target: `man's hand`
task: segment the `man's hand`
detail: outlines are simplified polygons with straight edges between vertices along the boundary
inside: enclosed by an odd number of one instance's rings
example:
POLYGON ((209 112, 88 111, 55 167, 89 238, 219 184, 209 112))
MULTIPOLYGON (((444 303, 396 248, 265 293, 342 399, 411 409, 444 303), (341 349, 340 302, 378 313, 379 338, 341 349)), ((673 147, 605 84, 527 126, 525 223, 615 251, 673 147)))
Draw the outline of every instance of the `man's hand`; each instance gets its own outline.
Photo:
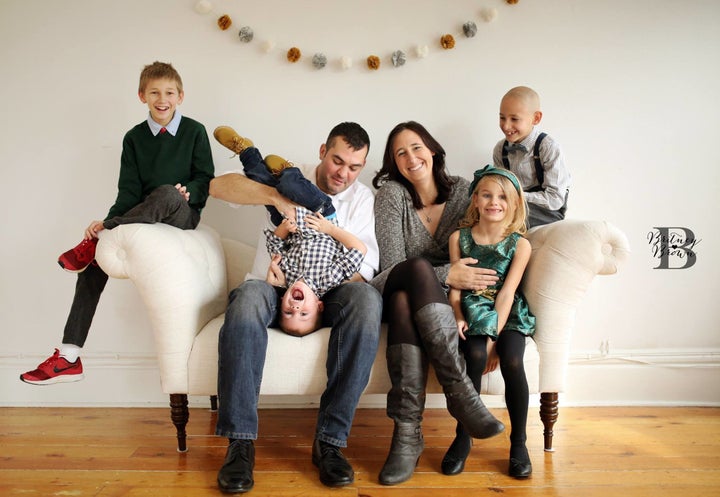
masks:
POLYGON ((462 258, 451 265, 446 280, 446 284, 453 288, 464 290, 482 290, 494 285, 498 280, 495 270, 490 269, 471 267, 479 261, 473 258, 462 258))
POLYGON ((273 254, 270 265, 267 272, 266 281, 273 286, 280 287, 284 287, 286 284, 286 278, 279 265, 281 258, 281 254, 273 254))

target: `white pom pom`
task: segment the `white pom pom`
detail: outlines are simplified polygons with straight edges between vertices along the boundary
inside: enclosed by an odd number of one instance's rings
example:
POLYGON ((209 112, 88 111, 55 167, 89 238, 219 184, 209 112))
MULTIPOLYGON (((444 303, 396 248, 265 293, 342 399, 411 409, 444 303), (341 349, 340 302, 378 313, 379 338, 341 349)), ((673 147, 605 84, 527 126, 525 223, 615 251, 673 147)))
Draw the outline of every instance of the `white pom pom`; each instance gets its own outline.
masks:
POLYGON ((429 47, 426 45, 417 45, 415 49, 416 56, 420 58, 424 58, 428 55, 429 51, 429 47))
POLYGON ((495 8, 483 8, 480 13, 480 17, 486 22, 492 22, 497 17, 498 13, 497 9, 495 8))
POLYGON ((266 53, 268 53, 272 51, 275 47, 275 42, 271 40, 267 40, 262 43, 262 50, 266 53))
POLYGON ((200 14, 205 14, 209 13, 212 9, 212 5, 210 1, 206 0, 199 0, 195 5, 195 11, 200 14))
POLYGON ((342 69, 346 70, 352 67, 352 58, 348 56, 342 56, 341 59, 341 65, 342 69))

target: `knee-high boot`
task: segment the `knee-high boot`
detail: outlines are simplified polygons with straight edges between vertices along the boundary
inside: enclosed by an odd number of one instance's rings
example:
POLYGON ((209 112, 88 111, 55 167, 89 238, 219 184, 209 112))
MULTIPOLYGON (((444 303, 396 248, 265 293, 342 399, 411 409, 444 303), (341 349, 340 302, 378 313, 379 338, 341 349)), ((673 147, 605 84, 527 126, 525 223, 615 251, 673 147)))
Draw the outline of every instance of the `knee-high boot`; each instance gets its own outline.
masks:
POLYGON ((388 347, 386 353, 389 374, 392 385, 387 397, 387 415, 394 420, 394 431, 390 450, 379 476, 380 484, 393 485, 406 481, 412 476, 424 446, 421 425, 426 396, 425 392, 428 366, 424 351, 419 346, 408 344, 397 344, 388 347))
POLYGON ((458 328, 451 305, 439 303, 430 303, 418 310, 414 316, 416 325, 429 359, 435 370, 436 375, 443 388, 449 413, 458 420, 472 437, 482 439, 496 435, 504 431, 504 425, 488 411, 467 374, 465 359, 458 349, 458 328))

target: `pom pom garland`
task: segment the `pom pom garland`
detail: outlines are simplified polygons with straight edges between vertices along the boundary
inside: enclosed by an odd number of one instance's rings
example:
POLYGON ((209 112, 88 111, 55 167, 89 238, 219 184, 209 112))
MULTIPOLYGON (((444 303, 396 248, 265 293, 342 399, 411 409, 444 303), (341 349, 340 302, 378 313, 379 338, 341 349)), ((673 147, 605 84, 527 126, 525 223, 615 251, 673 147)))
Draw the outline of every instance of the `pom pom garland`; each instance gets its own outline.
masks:
POLYGON ((498 13, 497 9, 493 8, 483 8, 480 13, 480 17, 486 22, 491 22, 497 17, 498 13))
POLYGON ((392 54, 391 59, 391 61, 394 67, 398 67, 403 66, 406 62, 406 55, 403 51, 399 50, 397 50, 392 54))
POLYGON ((253 40, 254 34, 254 33, 252 29, 248 26, 243 26, 239 31, 239 35, 240 41, 245 42, 243 43, 248 43, 253 40))
POLYGON ((374 55, 372 55, 367 57, 367 67, 371 70, 375 70, 379 69, 381 63, 380 58, 374 55))
POLYGON ((300 49, 296 47, 293 47, 288 50, 287 55, 287 60, 292 63, 293 63, 297 62, 300 58, 301 57, 301 53, 300 49))
POLYGON ((218 18, 217 23, 219 28, 224 31, 228 29, 232 24, 232 21, 229 15, 222 15, 222 16, 218 18))
POLYGON ((316 53, 312 58, 312 62, 313 66, 317 69, 321 69, 325 67, 327 63, 327 58, 324 54, 320 53, 316 53))
POLYGON ((455 42, 454 38, 451 34, 447 34, 442 36, 440 41, 441 45, 444 49, 450 49, 454 48, 455 44, 455 42))
POLYGON ((199 0, 195 5, 195 11, 200 14, 205 14, 209 13, 212 9, 212 3, 207 0, 199 0))
MULTIPOLYGON (((391 53, 389 59, 393 67, 397 68, 405 65, 407 61, 407 54, 402 50, 396 50, 391 53)), ((210 0, 195 0, 194 9, 198 14, 205 14, 213 12, 213 5, 210 0)), ((462 23, 462 32, 466 38, 474 38, 478 32, 477 24, 471 20, 462 23)), ((494 21, 498 15, 498 10, 494 8, 482 8, 478 13, 480 19, 488 23, 494 21)), ((249 26, 243 26, 238 33, 239 40, 244 43, 251 43, 254 39, 254 30, 249 26)), ((312 58, 312 63, 315 69, 323 69, 328 63, 328 57, 323 52, 316 52, 312 58)), ((445 51, 455 48, 456 40, 452 34, 447 33, 440 37, 440 45, 445 51)), ((229 14, 222 14, 217 19, 217 25, 220 30, 228 30, 234 23, 229 14)), ((303 56, 300 48, 294 46, 286 52, 286 59, 291 63, 296 63, 303 56)), ((381 58, 376 55, 369 55, 366 59, 366 64, 369 70, 378 70, 381 65, 381 58)), ((418 59, 426 58, 430 48, 425 44, 417 44, 412 50, 418 59)), ((348 56, 342 56, 337 59, 337 64, 344 70, 351 68, 353 64, 352 58, 348 56)), ((275 49, 275 41, 267 40, 262 43, 262 49, 266 54, 275 49)), ((505 4, 514 5, 518 4, 519 0, 505 0, 505 4)))
POLYGON ((477 33, 477 26, 474 22, 470 21, 469 21, 463 24, 463 31, 464 35, 468 38, 470 38, 474 37, 477 33))

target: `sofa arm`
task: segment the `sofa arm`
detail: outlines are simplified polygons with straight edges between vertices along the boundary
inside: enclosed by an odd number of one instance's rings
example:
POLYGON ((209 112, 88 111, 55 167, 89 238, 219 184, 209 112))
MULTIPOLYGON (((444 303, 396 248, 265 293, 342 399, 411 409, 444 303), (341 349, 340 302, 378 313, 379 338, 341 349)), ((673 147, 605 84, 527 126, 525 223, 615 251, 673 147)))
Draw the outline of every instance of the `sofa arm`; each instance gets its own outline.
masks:
POLYGON ((575 321, 576 310, 596 274, 614 274, 629 255, 629 244, 626 236, 618 228, 607 222, 565 220, 533 229, 527 234, 532 246, 532 255, 523 280, 522 289, 530 307, 536 318, 536 331, 535 338, 540 356, 539 388, 541 392, 560 392, 564 391, 571 336, 575 321))
POLYGON ((111 277, 129 279, 134 283, 147 310, 153 330, 160 371, 162 388, 165 393, 188 393, 188 360, 195 336, 206 323, 224 311, 227 301, 227 289, 224 253, 218 234, 208 226, 200 225, 196 230, 185 230, 162 224, 129 224, 100 232, 100 239, 97 247, 96 258, 102 269, 111 277))

